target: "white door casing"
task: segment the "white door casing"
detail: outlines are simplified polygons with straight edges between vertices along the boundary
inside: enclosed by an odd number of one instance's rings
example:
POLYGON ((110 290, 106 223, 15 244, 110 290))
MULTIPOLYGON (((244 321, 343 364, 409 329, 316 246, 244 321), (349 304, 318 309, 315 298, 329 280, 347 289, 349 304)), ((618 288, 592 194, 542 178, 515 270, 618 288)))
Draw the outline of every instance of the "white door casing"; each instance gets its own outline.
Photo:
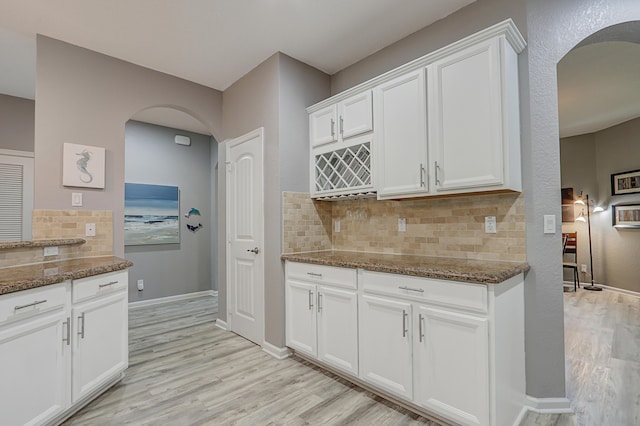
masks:
POLYGON ((226 143, 227 184, 226 189, 227 221, 227 323, 229 330, 260 345, 264 343, 264 213, 263 147, 264 129, 260 128, 226 143))

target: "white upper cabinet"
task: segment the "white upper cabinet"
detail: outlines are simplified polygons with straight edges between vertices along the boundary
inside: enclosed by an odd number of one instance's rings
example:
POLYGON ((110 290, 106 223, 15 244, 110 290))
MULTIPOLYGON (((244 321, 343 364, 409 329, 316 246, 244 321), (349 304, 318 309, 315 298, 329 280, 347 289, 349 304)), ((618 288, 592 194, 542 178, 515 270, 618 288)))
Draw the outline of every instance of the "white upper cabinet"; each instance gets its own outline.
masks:
POLYGON ((425 72, 421 69, 401 76, 378 86, 374 89, 375 107, 375 118, 377 130, 377 180, 378 198, 394 198, 421 195, 428 193, 427 170, 428 165, 426 124, 427 116, 426 105, 425 72))
POLYGON ((447 193, 504 190, 521 191, 519 144, 520 146, 517 71, 517 56, 503 36, 485 41, 451 54, 429 65, 429 134, 433 173, 434 193, 447 193))
POLYGON ((508 19, 372 79, 307 109, 310 115, 311 173, 311 197, 376 194, 379 199, 391 199, 493 191, 521 191, 520 139, 518 81, 518 55, 527 45, 512 21, 508 19), (352 162, 356 169, 344 166, 355 156, 343 148, 360 144, 360 155, 370 152, 370 171, 364 172, 357 161, 352 162), (353 179, 359 173, 366 178, 353 179), (360 137, 366 137, 367 141, 357 142, 360 137))
POLYGON ((373 130, 372 102, 371 91, 367 90, 342 101, 328 106, 310 114, 310 139, 312 148, 334 142, 342 141, 347 138, 369 132, 373 130))
POLYGON ((311 147, 315 147, 330 143, 337 141, 336 120, 337 122, 337 105, 334 104, 320 110, 310 115, 309 123, 310 129, 310 137, 311 147))

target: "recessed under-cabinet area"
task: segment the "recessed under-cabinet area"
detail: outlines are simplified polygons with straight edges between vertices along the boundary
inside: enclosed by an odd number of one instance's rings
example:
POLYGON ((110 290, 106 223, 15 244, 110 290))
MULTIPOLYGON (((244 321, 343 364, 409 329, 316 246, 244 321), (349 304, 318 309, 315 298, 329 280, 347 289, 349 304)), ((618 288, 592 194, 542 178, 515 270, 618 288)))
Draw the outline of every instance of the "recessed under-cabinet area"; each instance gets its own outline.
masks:
POLYGON ((511 20, 507 20, 379 76, 308 108, 310 125, 310 193, 313 198, 338 199, 351 196, 371 196, 376 193, 378 200, 493 191, 521 191, 520 142, 518 80, 518 55, 525 47, 524 39, 511 20), (365 169, 360 162, 344 155, 344 148, 354 146, 370 142, 370 173, 365 180, 352 178, 365 169), (357 141, 349 137, 367 134, 366 141, 357 141))
POLYGON ((525 389, 524 360, 523 274, 529 267, 525 264, 498 262, 490 266, 491 273, 483 274, 480 261, 446 260, 414 256, 395 263, 389 255, 372 262, 376 255, 329 251, 284 255, 286 282, 286 344, 298 354, 344 375, 357 383, 366 385, 382 395, 403 402, 421 413, 458 424, 469 425, 512 425, 523 411, 525 389), (402 269, 411 274, 421 273, 426 276, 404 275, 402 269))

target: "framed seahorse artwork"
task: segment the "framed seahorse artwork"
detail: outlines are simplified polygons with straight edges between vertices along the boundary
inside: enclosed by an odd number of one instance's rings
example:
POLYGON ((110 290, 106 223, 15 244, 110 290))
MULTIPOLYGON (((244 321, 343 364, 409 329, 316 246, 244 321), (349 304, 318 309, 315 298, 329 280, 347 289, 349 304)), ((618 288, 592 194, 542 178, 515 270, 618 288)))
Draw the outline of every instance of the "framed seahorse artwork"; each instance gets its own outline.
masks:
POLYGON ((94 188, 99 188, 104 189, 105 185, 105 148, 97 147, 68 143, 64 143, 63 150, 63 186, 94 188))

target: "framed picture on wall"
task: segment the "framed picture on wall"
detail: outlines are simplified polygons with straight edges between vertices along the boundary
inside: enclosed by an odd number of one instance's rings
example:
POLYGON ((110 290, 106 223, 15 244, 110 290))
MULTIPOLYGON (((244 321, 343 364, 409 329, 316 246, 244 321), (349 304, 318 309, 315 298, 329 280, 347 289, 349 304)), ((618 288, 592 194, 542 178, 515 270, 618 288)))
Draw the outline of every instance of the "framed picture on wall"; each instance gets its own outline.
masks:
POLYGON ((640 192, 640 170, 635 170, 613 174, 611 176, 611 195, 618 195, 636 193, 640 192))
POLYGON ((575 214, 574 195, 573 188, 561 188, 562 198, 562 222, 573 222, 575 218, 575 214))
POLYGON ((124 220, 125 224, 124 231, 125 246, 160 244, 180 244, 179 221, 179 188, 175 186, 170 186, 130 183, 125 183, 125 201, 124 220))
POLYGON ((613 226, 617 228, 640 228, 640 204, 625 204, 623 205, 619 204, 617 205, 612 205, 612 210, 613 226))
POLYGON ((63 143, 63 186, 94 188, 104 189, 105 185, 105 148, 67 143, 63 143))

